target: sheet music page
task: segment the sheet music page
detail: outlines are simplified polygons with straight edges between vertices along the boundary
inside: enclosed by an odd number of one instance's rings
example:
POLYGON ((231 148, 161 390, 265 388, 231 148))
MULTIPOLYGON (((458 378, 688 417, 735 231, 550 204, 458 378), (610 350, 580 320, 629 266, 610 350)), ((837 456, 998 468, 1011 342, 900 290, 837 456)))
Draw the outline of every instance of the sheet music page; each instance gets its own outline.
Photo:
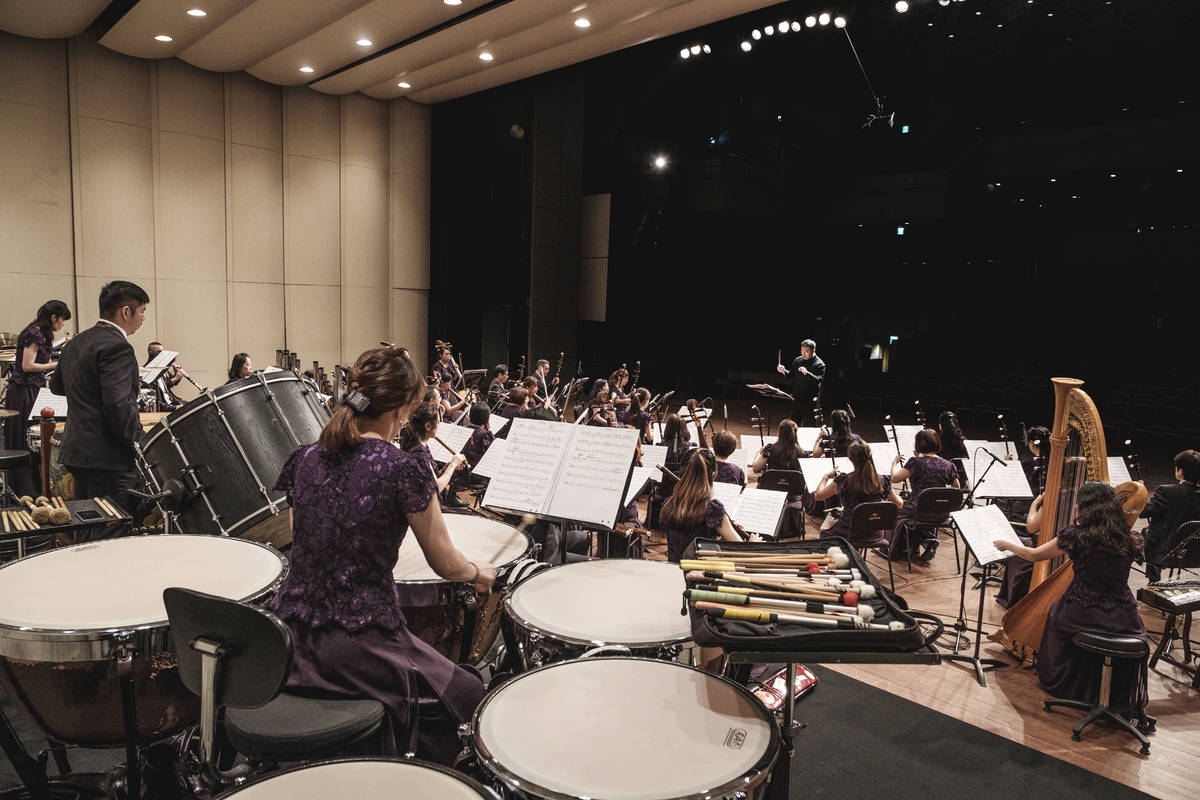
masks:
POLYGON ((763 436, 760 444, 760 437, 756 434, 741 434, 741 448, 745 454, 745 459, 744 466, 749 467, 753 462, 759 451, 767 444, 771 444, 777 441, 778 436, 763 436))
POLYGON ((1108 469, 1110 476, 1110 485, 1116 486, 1121 483, 1133 481, 1123 456, 1107 456, 1108 469))
POLYGON ((797 436, 799 444, 806 450, 812 450, 821 433, 821 427, 797 427, 797 436))
POLYGON ((718 482, 713 484, 711 495, 713 499, 719 500, 725 507, 727 512, 732 519, 736 519, 735 515, 737 506, 739 501, 739 497, 742 493, 742 489, 739 485, 718 482))
MULTIPOLYGON (((814 492, 822 477, 832 470, 835 462, 828 458, 815 459, 811 458, 801 458, 799 462, 801 471, 804 475, 806 486, 809 492, 814 492)), ((845 473, 853 472, 853 466, 847 459, 839 457, 836 462, 839 471, 845 473)))
MULTIPOLYGON (((627 428, 602 428, 591 426, 567 426, 560 423, 544 423, 575 431, 550 495, 546 512, 551 516, 583 522, 589 522, 612 528, 617 519, 633 467, 638 431, 627 428)), ((507 467, 512 465, 512 451, 511 447, 507 467)))
POLYGON ((651 479, 651 475, 655 472, 655 468, 643 466, 641 467, 634 467, 623 503, 623 507, 627 506, 635 500, 651 479))
POLYGON ((503 467, 508 444, 507 439, 495 439, 485 452, 476 466, 472 471, 473 474, 482 477, 491 478, 498 474, 503 467))
POLYGON ((28 420, 41 421, 40 411, 46 406, 54 409, 56 420, 63 420, 67 418, 68 409, 66 397, 53 394, 47 386, 39 389, 28 420))
POLYGON ((517 418, 511 422, 512 428, 508 436, 502 471, 492 475, 482 503, 486 506, 523 512, 544 513, 560 465, 562 452, 567 447, 575 427, 555 422, 517 418))
POLYGON ((1032 498, 1033 495, 1020 462, 1015 460, 995 463, 987 452, 981 452, 971 449, 972 460, 965 461, 968 478, 975 486, 975 498, 1032 498), (984 473, 989 464, 993 465, 984 478, 984 473))
POLYGON ((656 444, 642 447, 642 462, 643 466, 651 470, 651 480, 657 482, 661 480, 662 474, 658 468, 664 464, 667 456, 667 449, 666 445, 656 444))
POLYGON ((473 429, 465 426, 452 426, 443 424, 439 426, 437 434, 446 444, 456 452, 460 452, 470 439, 473 429))
POLYGON ((748 533, 757 533, 770 538, 775 538, 785 508, 787 495, 783 492, 760 490, 747 490, 742 493, 735 512, 730 517, 743 526, 748 533))
POLYGON ((740 467, 745 471, 746 467, 746 454, 744 450, 740 448, 738 448, 726 459, 728 463, 736 465, 740 467))
POLYGON ((453 454, 449 452, 434 439, 429 439, 426 444, 435 462, 442 464, 448 463, 453 454))
POLYGON ((490 429, 492 433, 497 435, 508 425, 510 421, 509 419, 496 414, 490 414, 490 429))
POLYGON ((988 564, 1014 556, 1011 552, 997 550, 992 543, 999 538, 1017 544, 1021 544, 1020 539, 997 505, 988 505, 957 511, 951 514, 969 548, 976 556, 980 564, 988 564))
POLYGON ((889 476, 893 462, 897 453, 895 445, 892 441, 886 441, 884 442, 870 442, 866 444, 871 448, 872 456, 872 460, 877 473, 882 476, 889 476))

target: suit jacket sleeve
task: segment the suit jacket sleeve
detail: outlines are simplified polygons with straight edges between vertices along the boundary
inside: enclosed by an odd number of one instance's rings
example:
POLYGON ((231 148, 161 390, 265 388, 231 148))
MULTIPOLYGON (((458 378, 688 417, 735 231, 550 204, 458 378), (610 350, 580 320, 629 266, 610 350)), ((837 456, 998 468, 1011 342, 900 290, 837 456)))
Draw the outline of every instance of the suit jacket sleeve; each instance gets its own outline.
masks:
POLYGON ((65 396, 66 393, 63 381, 63 372, 60 361, 60 368, 55 369, 50 378, 49 387, 53 394, 61 396, 65 396))
POLYGON ((131 346, 123 341, 122 346, 106 349, 99 354, 98 370, 102 394, 102 412, 108 427, 130 446, 141 438, 141 427, 136 402, 136 396, 139 377, 138 363, 131 346))
POLYGON ((822 360, 817 359, 809 370, 809 373, 812 377, 818 387, 822 382, 826 372, 826 365, 822 360))
POLYGON ((1141 518, 1148 519, 1167 510, 1168 503, 1164 486, 1159 486, 1148 502, 1139 516, 1141 518))

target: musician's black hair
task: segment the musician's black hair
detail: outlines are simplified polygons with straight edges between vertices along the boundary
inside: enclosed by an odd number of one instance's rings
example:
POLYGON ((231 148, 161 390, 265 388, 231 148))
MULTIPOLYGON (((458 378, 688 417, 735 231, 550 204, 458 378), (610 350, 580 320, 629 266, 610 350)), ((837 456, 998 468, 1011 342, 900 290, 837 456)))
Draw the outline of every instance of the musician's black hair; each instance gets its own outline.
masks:
POLYGON ((538 407, 540 408, 529 409, 521 413, 522 418, 554 422, 558 421, 558 417, 554 410, 546 407, 538 407))
POLYGON ((1027 431, 1026 439, 1030 443, 1036 443, 1039 448, 1039 456, 1043 458, 1048 458, 1050 446, 1049 435, 1049 430, 1043 426, 1035 426, 1027 431))
POLYGON ((916 434, 915 441, 915 448, 918 453, 938 453, 942 448, 940 435, 937 431, 930 429, 923 429, 916 434))
POLYGON ((832 412, 830 426, 830 437, 835 445, 838 453, 845 455, 850 445, 854 440, 852 434, 849 414, 844 410, 838 409, 832 412))
POLYGON ((399 431, 400 447, 407 451, 413 451, 420 445, 424 444, 425 438, 435 433, 441 422, 442 414, 440 406, 432 403, 420 403, 411 413, 407 422, 399 431))
POLYGON ((492 371, 492 379, 496 379, 503 374, 508 374, 509 370, 507 364, 497 364, 492 371))
POLYGON ((1075 524, 1078 531, 1080 545, 1092 550, 1134 557, 1141 551, 1142 543, 1141 537, 1132 533, 1124 518, 1121 502, 1114 489, 1107 483, 1096 481, 1088 481, 1081 486, 1076 496, 1078 511, 1075 524))
POLYGON ((940 435, 943 440, 952 437, 960 442, 965 441, 965 436, 962 431, 957 416, 951 411, 948 410, 941 413, 938 420, 938 426, 940 435))
POLYGON ((450 348, 444 345, 439 345, 435 347, 435 354, 440 358, 444 354, 450 352, 450 348))
POLYGON ((70 320, 72 315, 68 307, 62 300, 50 300, 43 304, 39 309, 32 325, 36 326, 41 333, 48 347, 53 343, 53 322, 52 317, 57 316, 63 320, 70 320))
POLYGON ((799 470, 799 459, 811 455, 798 443, 798 433, 796 423, 789 419, 785 419, 780 422, 777 440, 772 446, 767 465, 769 469, 784 470, 799 470))
POLYGON ((472 425, 481 426, 490 419, 490 408, 488 404, 480 402, 474 404, 470 407, 469 420, 472 425))
POLYGON ((509 391, 507 399, 509 404, 519 406, 523 404, 529 396, 529 394, 526 389, 518 386, 509 391))
POLYGON ((549 361, 545 359, 539 359, 536 363, 535 369, 544 366, 549 367, 549 361))
POLYGON ((801 342, 800 347, 805 349, 805 347, 809 348, 815 352, 816 348, 816 344, 814 340, 810 339, 806 339, 801 342))
POLYGON ((1182 471, 1184 480, 1194 483, 1200 482, 1200 453, 1192 449, 1188 449, 1177 454, 1174 459, 1174 466, 1182 471))
POLYGON ((665 418, 662 436, 662 443, 672 445, 677 437, 684 442, 690 441, 690 435, 689 431, 678 414, 672 413, 665 418))
POLYGON ((99 314, 102 319, 111 320, 123 306, 130 306, 133 311, 138 307, 149 303, 150 299, 147 293, 138 285, 128 281, 118 280, 107 283, 102 287, 99 297, 99 314))
POLYGON ((243 352, 235 355, 232 360, 231 366, 228 372, 228 376, 229 380, 236 380, 241 378, 240 373, 247 360, 250 360, 249 354, 243 352))
POLYGON ((600 391, 606 389, 609 385, 607 380, 603 378, 597 378, 594 382, 589 395, 589 402, 597 397, 600 391))

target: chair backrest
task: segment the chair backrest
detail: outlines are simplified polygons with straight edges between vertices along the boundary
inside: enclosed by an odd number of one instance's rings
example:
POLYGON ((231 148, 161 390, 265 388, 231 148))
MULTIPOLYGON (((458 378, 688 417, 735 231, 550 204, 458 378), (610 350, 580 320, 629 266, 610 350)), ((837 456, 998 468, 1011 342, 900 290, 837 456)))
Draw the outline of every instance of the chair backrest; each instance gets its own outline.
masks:
POLYGON ((164 590, 163 597, 167 612, 181 679, 185 686, 197 695, 202 695, 202 654, 191 646, 200 638, 216 643, 222 647, 213 701, 216 707, 256 708, 264 705, 274 698, 285 685, 291 670, 293 647, 289 629, 273 614, 256 606, 173 586, 164 590))
POLYGON ((922 491, 918 498, 916 513, 916 521, 935 521, 947 519, 950 513, 960 510, 963 504, 963 495, 961 490, 953 487, 931 487, 922 491))
POLYGON ((1200 520, 1183 523, 1177 528, 1172 540, 1174 544, 1169 554, 1163 558, 1159 566, 1174 569, 1187 569, 1200 567, 1200 520))
POLYGON ((863 503, 855 507, 850 522, 850 535, 873 533, 882 530, 889 530, 894 529, 899 509, 892 502, 886 501, 863 503))
POLYGON ((782 491, 797 495, 801 495, 805 493, 806 486, 803 472, 796 470, 776 470, 768 469, 759 477, 757 484, 758 488, 776 491, 782 491))

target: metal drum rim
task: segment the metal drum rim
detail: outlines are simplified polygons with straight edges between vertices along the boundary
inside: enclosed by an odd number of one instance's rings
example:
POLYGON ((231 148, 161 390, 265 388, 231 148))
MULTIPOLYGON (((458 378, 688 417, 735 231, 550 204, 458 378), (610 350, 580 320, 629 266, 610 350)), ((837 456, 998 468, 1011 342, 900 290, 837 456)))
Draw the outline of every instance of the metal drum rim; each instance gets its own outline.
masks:
MULTIPOLYGON (((558 570, 573 566, 575 564, 563 564, 540 572, 529 577, 504 597, 504 610, 513 622, 526 630, 536 633, 550 639, 568 644, 587 646, 603 646, 608 645, 623 646, 640 649, 660 648, 686 644, 693 641, 691 634, 678 638, 659 640, 605 640, 580 638, 545 629, 527 620, 513 609, 512 604, 516 594, 523 586, 558 570)), ((667 562, 638 561, 633 563, 657 564, 667 562)), ((595 562, 578 562, 591 564, 595 562)))
MULTIPOLYGON (((2 643, 6 640, 70 644, 74 643, 97 642, 132 636, 161 629, 169 629, 169 620, 158 621, 123 627, 70 629, 39 628, 11 625, 0 621, 0 657, 10 657, 2 643)), ((271 584, 243 598, 236 598, 241 602, 251 602, 277 589, 289 572, 290 562, 285 555, 269 545, 244 539, 198 534, 155 534, 141 537, 122 537, 131 539, 166 537, 179 538, 184 537, 210 539, 215 538, 225 538, 266 549, 281 560, 281 573, 271 584)), ((34 558, 45 556, 67 548, 59 548, 30 554, 0 567, 0 579, 3 575, 3 571, 34 558)), ((63 659, 54 659, 57 663, 63 659)))
MULTIPOLYGON (((476 514, 471 514, 500 526, 508 527, 525 537, 526 547, 522 554, 503 564, 493 565, 499 568, 514 563, 528 557, 533 550, 535 543, 530 535, 524 531, 514 526, 476 514)), ((442 578, 415 580, 393 580, 397 585, 408 586, 433 586, 470 585, 471 581, 452 581, 442 578)), ((412 535, 411 530, 405 536, 412 535)))
MULTIPOLYGON (((261 382, 257 375, 242 379, 237 382, 210 389, 211 395, 207 393, 200 395, 175 411, 164 415, 172 426, 211 404, 219 407, 219 400, 244 392, 256 387, 261 387, 264 383, 274 383, 284 381, 291 381, 304 384, 303 379, 293 372, 283 371, 277 373, 263 374, 261 382), (239 384, 243 381, 254 381, 243 386, 239 384)), ((143 450, 151 446, 167 429, 160 420, 146 433, 141 443, 143 450)))
MULTIPOLYGON (((622 657, 604 660, 620 662, 638 661, 675 668, 692 670, 725 683, 748 698, 752 707, 767 721, 770 734, 766 750, 746 774, 719 786, 697 793, 672 796, 663 800, 712 800, 716 798, 732 796, 734 792, 748 792, 767 778, 779 754, 780 738, 779 724, 775 717, 752 692, 728 678, 696 667, 675 662, 641 657, 622 657)), ((477 756, 484 768, 507 786, 550 800, 583 800, 583 795, 567 795, 548 789, 525 777, 515 774, 498 762, 480 739, 480 726, 483 713, 506 686, 534 674, 579 663, 581 658, 542 666, 516 676, 495 691, 488 694, 478 706, 471 719, 471 740, 477 756)), ((586 659, 590 663, 596 659, 586 659)))
POLYGON ((249 788, 265 783, 278 776, 333 764, 372 762, 385 762, 417 766, 439 772, 461 781, 482 797, 490 800, 495 796, 479 782, 464 773, 433 762, 414 758, 375 756, 363 756, 326 759, 310 762, 257 776, 238 786, 226 790, 213 796, 211 800, 226 800, 249 788))

